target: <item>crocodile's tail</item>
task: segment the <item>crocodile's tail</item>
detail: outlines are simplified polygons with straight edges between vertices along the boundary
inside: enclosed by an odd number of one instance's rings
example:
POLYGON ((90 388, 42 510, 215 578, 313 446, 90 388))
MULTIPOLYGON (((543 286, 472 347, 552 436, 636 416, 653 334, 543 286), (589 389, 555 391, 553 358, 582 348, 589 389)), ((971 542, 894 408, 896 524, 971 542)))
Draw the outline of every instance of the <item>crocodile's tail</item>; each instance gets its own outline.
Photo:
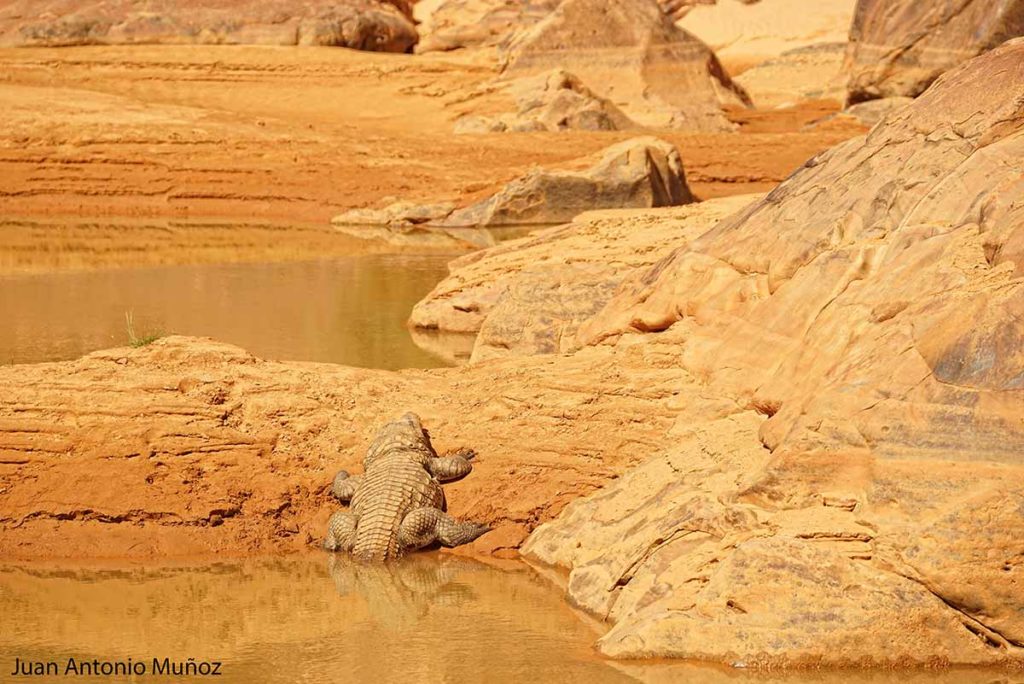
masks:
POLYGON ((386 506, 385 509, 363 514, 359 519, 355 543, 352 549, 353 556, 361 560, 372 562, 381 562, 397 559, 402 554, 398 541, 398 528, 401 517, 397 512, 386 506))

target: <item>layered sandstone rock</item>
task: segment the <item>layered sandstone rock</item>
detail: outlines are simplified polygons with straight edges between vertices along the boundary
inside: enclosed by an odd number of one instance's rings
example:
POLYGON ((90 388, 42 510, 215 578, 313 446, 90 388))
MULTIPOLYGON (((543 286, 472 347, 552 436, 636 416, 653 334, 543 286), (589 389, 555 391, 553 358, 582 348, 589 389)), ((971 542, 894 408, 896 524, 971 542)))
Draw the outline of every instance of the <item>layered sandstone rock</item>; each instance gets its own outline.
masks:
POLYGON ((466 115, 456 120, 454 133, 476 133, 516 131, 613 130, 624 130, 637 127, 622 111, 608 100, 597 95, 575 76, 561 69, 556 70, 492 86, 488 89, 505 91, 516 101, 517 111, 496 116, 466 115))
POLYGON ((682 128, 698 131, 730 131, 732 126, 722 112, 722 105, 744 105, 749 103, 745 93, 731 81, 711 50, 692 35, 674 26, 655 0, 564 0, 556 9, 532 27, 517 34, 510 43, 505 60, 504 74, 508 77, 517 77, 546 71, 556 67, 563 68, 576 75, 585 85, 622 108, 629 117, 643 125, 682 128))
POLYGON ((76 0, 8 0, 0 4, 0 46, 50 46, 165 43, 300 45, 328 45, 375 51, 406 52, 417 42, 417 35, 407 2, 378 0, 290 0, 286 2, 268 2, 264 0, 229 0, 199 1, 157 0, 143 5, 129 0, 83 2, 76 0))
MULTIPOLYGON (((607 351, 554 365, 544 358, 492 363, 468 376, 452 370, 388 372, 324 364, 268 362, 230 345, 192 338, 168 337, 144 347, 107 350, 70 362, 0 367, 0 502, 0 554, 5 558, 162 557, 218 553, 257 554, 303 549, 319 543, 328 518, 336 507, 328 489, 339 467, 356 471, 380 424, 409 409, 421 415, 438 450, 472 446, 478 453, 472 477, 446 487, 451 514, 492 523, 496 531, 474 543, 476 553, 512 553, 530 529, 634 463, 668 426, 672 409, 664 403, 666 388, 680 383, 677 362, 651 364, 646 360, 654 351, 607 351), (594 401, 626 392, 595 415, 594 401)), ((664 360, 676 357, 676 349, 659 348, 664 360)))
POLYGON ((683 370, 700 379, 707 397, 730 397, 736 404, 714 420, 679 418, 661 455, 534 532, 524 552, 572 569, 567 590, 572 601, 615 622, 600 648, 615 656, 683 656, 749 664, 1018 663, 1024 654, 1024 478, 1024 425, 1021 421, 1024 278, 1019 235, 1024 228, 1024 41, 1014 41, 944 76, 913 104, 891 113, 868 134, 818 156, 771 193, 626 283, 600 314, 581 325, 577 341, 641 344, 656 330, 685 346, 683 370))
POLYGON ((853 103, 884 97, 919 95, 941 74, 952 67, 1013 37, 1024 35, 1024 3, 1020 0, 964 0, 954 3, 921 2, 914 0, 859 0, 850 33, 850 43, 844 69, 848 74, 848 102, 853 103))

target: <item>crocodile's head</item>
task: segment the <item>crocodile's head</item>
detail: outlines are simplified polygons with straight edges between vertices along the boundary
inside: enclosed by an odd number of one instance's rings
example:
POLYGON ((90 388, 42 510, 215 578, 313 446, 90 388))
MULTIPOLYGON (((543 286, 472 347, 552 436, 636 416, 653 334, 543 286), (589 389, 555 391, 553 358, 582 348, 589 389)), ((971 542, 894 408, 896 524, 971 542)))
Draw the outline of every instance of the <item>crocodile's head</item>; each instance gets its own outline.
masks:
POLYGON ((418 415, 412 412, 406 412, 397 422, 403 422, 408 424, 417 430, 423 431, 423 429, 421 421, 418 415))

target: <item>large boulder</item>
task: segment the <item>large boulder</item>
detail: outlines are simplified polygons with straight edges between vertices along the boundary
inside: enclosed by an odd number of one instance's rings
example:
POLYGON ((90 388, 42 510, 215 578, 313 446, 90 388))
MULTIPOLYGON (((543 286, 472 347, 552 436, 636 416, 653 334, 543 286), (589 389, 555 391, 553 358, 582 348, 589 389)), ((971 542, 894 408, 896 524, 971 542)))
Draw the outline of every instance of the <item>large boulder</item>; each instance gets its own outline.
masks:
POLYGON ((339 46, 372 51, 405 52, 411 49, 418 37, 411 19, 409 3, 402 0, 287 0, 283 3, 264 0, 154 0, 141 4, 131 0, 93 1, 71 0, 9 0, 0 4, 0 46, 59 46, 113 44, 243 44, 339 46))
POLYGON ((513 37, 504 60, 504 75, 514 78, 562 67, 578 76, 589 88, 618 105, 632 119, 643 125, 680 128, 699 131, 725 131, 733 128, 721 109, 725 105, 743 106, 749 103, 746 93, 732 82, 711 50, 698 39, 674 25, 655 0, 563 0, 556 10, 534 25, 513 37))
POLYGON ((850 35, 850 42, 844 67, 848 75, 848 102, 852 104, 871 99, 898 96, 917 97, 943 72, 1013 37, 1024 35, 1024 0, 960 0, 956 2, 922 2, 918 0, 858 0, 850 35))
POLYGON ((476 204, 455 211, 439 222, 448 226, 488 226, 562 223, 587 210, 610 208, 644 208, 680 205, 693 201, 678 150, 672 144, 653 137, 641 137, 622 142, 605 149, 592 165, 582 170, 551 170, 535 169, 508 184, 496 194, 476 204))
POLYGON ((1024 420, 1024 239, 1024 40, 1015 40, 947 73, 913 103, 888 113, 869 133, 814 158, 774 191, 626 281, 601 313, 579 325, 576 345, 642 345, 645 339, 674 340, 684 348, 679 372, 697 379, 706 411, 718 400, 721 416, 681 416, 667 436, 665 452, 535 531, 523 549, 530 556, 571 569, 567 590, 572 601, 616 623, 600 644, 608 655, 704 658, 744 664, 835 665, 1021 662, 1024 657, 1024 420))

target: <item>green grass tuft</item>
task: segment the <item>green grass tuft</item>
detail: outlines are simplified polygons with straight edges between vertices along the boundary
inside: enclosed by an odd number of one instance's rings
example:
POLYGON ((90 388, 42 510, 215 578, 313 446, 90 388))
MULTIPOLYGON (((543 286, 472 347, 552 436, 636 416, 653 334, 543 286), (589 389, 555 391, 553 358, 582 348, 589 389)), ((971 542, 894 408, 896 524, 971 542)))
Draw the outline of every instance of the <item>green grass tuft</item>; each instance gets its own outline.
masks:
POLYGON ((165 333, 159 332, 151 332, 140 335, 135 332, 133 311, 126 311, 125 314, 127 334, 129 345, 135 348, 146 346, 163 337, 165 333))

